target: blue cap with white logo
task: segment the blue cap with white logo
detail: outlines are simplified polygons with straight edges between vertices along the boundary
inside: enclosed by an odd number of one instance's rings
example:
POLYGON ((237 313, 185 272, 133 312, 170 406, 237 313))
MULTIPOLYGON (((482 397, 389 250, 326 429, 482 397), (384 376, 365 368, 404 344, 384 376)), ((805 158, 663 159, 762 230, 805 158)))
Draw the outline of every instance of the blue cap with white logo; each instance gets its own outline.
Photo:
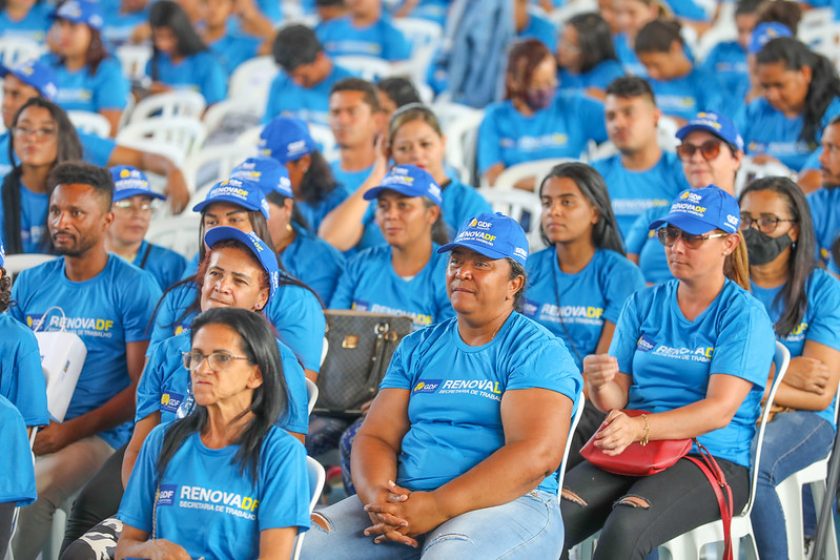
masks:
POLYGON ((743 151, 744 147, 744 142, 733 121, 726 116, 719 113, 709 111, 699 113, 685 125, 677 131, 676 136, 681 141, 692 132, 699 131, 704 131, 716 136, 725 142, 736 147, 738 150, 743 151))
POLYGON ((408 197, 425 197, 437 205, 442 206, 441 189, 432 176, 422 168, 412 165, 396 165, 390 169, 383 179, 379 186, 370 189, 362 196, 366 200, 374 200, 384 191, 393 191, 408 197))
POLYGON ((280 116, 275 118, 264 127, 260 134, 259 151, 261 155, 272 157, 284 164, 290 161, 295 161, 317 149, 317 145, 311 136, 306 123, 300 119, 284 116, 280 116))
POLYGON ((529 253, 528 242, 525 232, 517 221, 501 213, 482 213, 466 222, 459 231, 453 242, 444 245, 438 249, 439 253, 450 251, 456 247, 463 247, 474 251, 492 259, 510 258, 524 266, 529 253))
POLYGON ((193 207, 193 211, 200 212, 210 205, 219 202, 228 202, 244 208, 250 211, 260 211, 267 220, 269 216, 268 204, 262 190, 256 183, 240 179, 231 178, 216 183, 210 190, 204 200, 193 207))
POLYGON ((662 218, 654 221, 649 225, 650 229, 656 229, 665 225, 672 225, 692 235, 700 235, 716 229, 733 234, 738 232, 740 224, 740 210, 737 200, 727 192, 714 185, 710 185, 704 188, 683 190, 672 204, 669 213, 662 218))
POLYGON ((5 250, 2 241, 0 241, 0 267, 3 267, 5 262, 5 250))
POLYGON ((145 196, 162 200, 167 199, 164 195, 153 190, 147 177, 143 172, 133 166, 111 166, 110 171, 115 187, 113 201, 115 202, 135 196, 145 196))
POLYGON ((234 168, 229 177, 249 181, 259 185, 266 196, 273 192, 287 198, 294 198, 287 169, 275 159, 269 157, 257 156, 248 158, 234 168))
POLYGON ((272 295, 279 285, 280 271, 277 256, 269 246, 253 232, 245 232, 229 226, 218 226, 208 230, 205 234, 204 240, 206 247, 211 248, 223 241, 234 240, 244 244, 256 257, 269 277, 270 291, 272 295))
POLYGON ((758 24, 753 30, 750 36, 748 47, 748 53, 753 55, 758 53, 768 42, 776 38, 789 37, 793 35, 789 27, 779 22, 767 22, 758 24))
POLYGON ((83 23, 96 30, 101 30, 104 24, 104 20, 99 2, 90 0, 65 0, 51 15, 51 19, 65 20, 74 23, 83 23))
POLYGON ((36 59, 32 59, 10 66, 0 64, 0 77, 4 77, 10 74, 29 86, 35 88, 41 96, 48 100, 52 101, 57 95, 58 91, 57 81, 55 73, 48 65, 36 59))

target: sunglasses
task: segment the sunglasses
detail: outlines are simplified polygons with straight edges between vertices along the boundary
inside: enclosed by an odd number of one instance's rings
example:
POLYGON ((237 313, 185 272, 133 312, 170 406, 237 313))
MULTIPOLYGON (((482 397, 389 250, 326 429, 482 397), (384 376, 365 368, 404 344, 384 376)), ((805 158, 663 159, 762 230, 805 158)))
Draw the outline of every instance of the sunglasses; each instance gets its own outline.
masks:
POLYGON ((727 237, 729 234, 721 232, 717 233, 711 233, 696 235, 687 233, 677 228, 671 227, 665 227, 657 230, 657 238, 662 245, 671 248, 679 238, 688 249, 698 249, 706 240, 723 237, 727 237))
POLYGON ((676 150, 679 157, 684 160, 687 160, 693 157, 695 153, 699 151, 704 160, 709 161, 715 159, 720 153, 723 142, 716 140, 708 140, 699 145, 687 143, 682 143, 677 146, 676 150))

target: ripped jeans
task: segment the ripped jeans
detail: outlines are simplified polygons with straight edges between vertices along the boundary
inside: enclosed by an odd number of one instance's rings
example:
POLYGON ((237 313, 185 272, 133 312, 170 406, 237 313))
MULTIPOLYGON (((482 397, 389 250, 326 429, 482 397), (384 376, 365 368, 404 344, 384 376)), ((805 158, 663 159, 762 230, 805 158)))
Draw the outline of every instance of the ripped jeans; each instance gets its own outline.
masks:
MULTIPOLYGON (((601 529, 593 560, 614 559, 618 558, 642 560, 660 545, 679 535, 708 522, 720 519, 720 510, 711 485, 698 467, 688 460, 682 459, 672 467, 658 474, 646 477, 634 477, 615 475, 601 470, 585 461, 566 473, 561 510, 567 538, 563 558, 567 558, 569 549, 601 529)), ((732 489, 735 512, 740 512, 746 503, 749 490, 748 468, 717 458, 718 463, 732 489)))
POLYGON ((371 522, 358 497, 353 496, 319 511, 332 529, 328 532, 315 523, 307 533, 302 548, 301 560, 320 560, 326 558, 334 560, 418 560, 473 560, 516 559, 527 558, 552 560, 559 557, 563 542, 563 527, 556 495, 535 491, 500 506, 471 511, 445 522, 419 540, 420 548, 416 549, 397 543, 374 544, 372 537, 363 536, 363 530, 370 526, 371 522))

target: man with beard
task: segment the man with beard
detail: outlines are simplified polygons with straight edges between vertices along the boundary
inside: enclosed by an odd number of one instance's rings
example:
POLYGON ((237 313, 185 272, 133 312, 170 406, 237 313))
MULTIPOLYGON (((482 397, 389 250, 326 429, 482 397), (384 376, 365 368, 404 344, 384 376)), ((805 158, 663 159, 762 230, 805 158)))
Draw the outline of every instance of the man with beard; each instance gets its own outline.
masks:
POLYGON ((114 186, 108 170, 79 162, 66 162, 54 168, 48 180, 50 195, 47 225, 55 251, 63 257, 22 272, 13 286, 11 315, 36 330, 72 332, 79 336, 87 348, 87 356, 63 422, 52 422, 38 433, 33 447, 38 501, 21 511, 19 530, 14 540, 14 555, 19 558, 35 558, 47 540, 54 511, 98 470, 108 457, 127 442, 132 426, 135 387, 141 373, 148 344, 147 324, 161 290, 152 276, 105 250, 105 235, 114 218, 111 208, 114 186))
POLYGON ((818 258, 836 272, 838 264, 832 260, 832 248, 840 234, 840 189, 836 188, 840 185, 840 117, 835 117, 824 130, 821 140, 821 151, 819 159, 822 188, 808 196, 817 242, 818 258))
POLYGON ((605 179, 620 232, 624 238, 638 216, 651 207, 669 205, 679 192, 688 187, 682 169, 681 162, 675 153, 663 151, 658 142, 657 124, 662 114, 656 104, 653 92, 647 81, 638 77, 622 77, 613 81, 606 90, 605 117, 608 137, 618 150, 618 154, 595 161, 592 165, 605 179))

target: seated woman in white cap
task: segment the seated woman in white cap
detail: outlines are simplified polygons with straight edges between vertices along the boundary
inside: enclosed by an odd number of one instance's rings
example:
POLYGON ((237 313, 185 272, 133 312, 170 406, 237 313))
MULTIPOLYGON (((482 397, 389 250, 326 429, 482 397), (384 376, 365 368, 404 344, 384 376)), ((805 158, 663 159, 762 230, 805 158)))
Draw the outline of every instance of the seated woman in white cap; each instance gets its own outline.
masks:
POLYGON ((353 477, 358 494, 314 514, 315 525, 304 542, 302 559, 479 558, 558 558, 563 545, 562 521, 559 515, 556 472, 561 462, 572 411, 579 397, 582 379, 563 343, 544 328, 514 311, 524 289, 528 241, 519 224, 502 214, 475 215, 451 243, 437 250, 451 253, 446 275, 447 291, 456 316, 408 335, 400 344, 353 447, 353 477))
POLYGON ((183 276, 187 263, 183 256, 169 249, 148 242, 144 239, 155 211, 155 200, 166 200, 165 196, 153 190, 146 175, 142 171, 130 166, 117 166, 110 169, 115 186, 113 202, 114 219, 106 235, 106 247, 108 251, 121 257, 138 267, 148 271, 154 276, 162 291, 176 282, 183 276))

